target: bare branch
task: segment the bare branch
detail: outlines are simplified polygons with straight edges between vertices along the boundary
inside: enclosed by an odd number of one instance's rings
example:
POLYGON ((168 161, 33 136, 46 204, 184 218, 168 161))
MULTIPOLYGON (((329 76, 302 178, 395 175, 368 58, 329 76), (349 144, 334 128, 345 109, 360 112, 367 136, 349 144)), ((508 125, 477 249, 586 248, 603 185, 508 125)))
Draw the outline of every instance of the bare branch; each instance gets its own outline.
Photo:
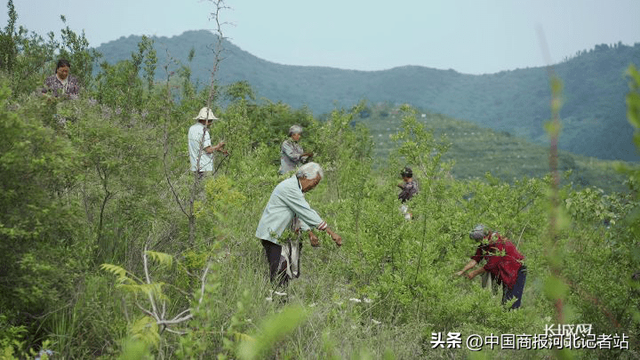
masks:
POLYGON ((159 320, 155 315, 155 314, 151 312, 151 311, 144 308, 143 306, 136 302, 135 305, 144 313, 149 316, 154 317, 157 321, 159 320))
POLYGON ((198 308, 200 304, 201 304, 204 297, 206 282, 206 277, 208 272, 210 268, 211 263, 208 263, 201 278, 201 294, 200 298, 198 302, 198 308))
POLYGON ((164 141, 164 146, 163 161, 165 177, 172 193, 173 194, 177 204, 179 205, 181 211, 185 216, 189 217, 189 216, 184 208, 180 199, 171 181, 167 168, 167 160, 166 162, 168 151, 168 132, 165 128, 164 141))
MULTIPOLYGON (((169 288, 170 288, 178 292, 186 297, 188 297, 192 295, 193 294, 180 288, 172 284, 168 283, 166 284, 162 285, 169 288)), ((193 276, 191 273, 187 272, 187 273, 189 276, 193 276)))
POLYGON ((143 253, 143 263, 144 267, 145 279, 147 284, 151 284, 151 280, 148 268, 147 247, 146 245, 145 245, 143 253))
POLYGON ((167 327, 163 329, 171 333, 181 335, 186 335, 187 333, 188 332, 184 331, 173 330, 167 327))
POLYGON ((222 29, 222 23, 220 21, 220 12, 230 8, 225 5, 224 0, 209 0, 214 6, 214 10, 209 16, 209 20, 215 21, 216 27, 217 43, 214 50, 214 60, 211 75, 210 91, 208 99, 207 106, 211 108, 211 103, 216 95, 216 90, 215 86, 216 80, 216 76, 220 62, 223 60, 222 54, 224 50, 222 47, 223 42, 225 38, 222 29))
POLYGON ((219 163, 217 167, 215 167, 213 174, 214 176, 222 166, 222 165, 225 161, 226 160, 230 157, 229 153, 228 155, 225 155, 221 161, 219 163))
POLYGON ((190 309, 187 309, 183 311, 182 312, 175 316, 173 320, 174 320, 179 318, 185 314, 190 312, 190 309))
MULTIPOLYGON (((184 208, 184 207, 172 182, 168 172, 167 158, 169 150, 168 132, 168 124, 170 116, 170 106, 166 106, 167 111, 164 131, 163 146, 163 164, 165 177, 171 191, 176 201, 184 215, 188 218, 189 216, 184 208)), ((169 87, 170 74, 168 68, 169 64, 166 64, 164 67, 167 78, 166 101, 171 103, 171 95, 169 87)), ((167 54, 170 59, 172 58, 167 49, 167 54)))
POLYGON ((194 317, 192 316, 194 315, 190 314, 189 315, 179 318, 175 318, 171 320, 161 320, 157 321, 157 324, 160 325, 167 325, 178 324, 186 321, 194 317))
MULTIPOLYGON (((147 284, 151 285, 151 279, 148 268, 148 260, 146 252, 147 252, 147 248, 146 243, 144 248, 143 255, 143 261, 145 276, 147 284)), ((151 292, 147 295, 149 296, 149 300, 152 306, 153 312, 155 316, 154 317, 158 318, 158 310, 152 293, 151 292)))

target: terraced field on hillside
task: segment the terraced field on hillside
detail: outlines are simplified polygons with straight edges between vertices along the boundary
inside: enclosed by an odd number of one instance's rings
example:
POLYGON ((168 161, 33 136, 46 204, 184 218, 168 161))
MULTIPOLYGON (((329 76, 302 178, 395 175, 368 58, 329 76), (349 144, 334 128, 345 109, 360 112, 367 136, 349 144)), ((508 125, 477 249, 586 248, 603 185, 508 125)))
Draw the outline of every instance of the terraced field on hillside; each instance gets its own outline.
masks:
MULTIPOLYGON (((438 114, 418 113, 418 119, 439 138, 452 144, 450 148, 443 158, 446 161, 454 161, 452 175, 459 179, 482 177, 488 172, 500 179, 510 181, 524 177, 543 177, 549 173, 549 147, 535 144, 506 132, 498 132, 480 127, 470 122, 453 119, 438 114)), ((625 177, 617 172, 614 167, 615 162, 572 154, 564 151, 560 151, 559 168, 563 173, 563 184, 573 183, 574 186, 595 186, 608 191, 624 190, 625 177)), ((390 136, 399 130, 401 125, 401 114, 393 114, 383 117, 377 114, 357 120, 369 127, 374 144, 374 154, 381 165, 387 161, 396 145, 390 136)))

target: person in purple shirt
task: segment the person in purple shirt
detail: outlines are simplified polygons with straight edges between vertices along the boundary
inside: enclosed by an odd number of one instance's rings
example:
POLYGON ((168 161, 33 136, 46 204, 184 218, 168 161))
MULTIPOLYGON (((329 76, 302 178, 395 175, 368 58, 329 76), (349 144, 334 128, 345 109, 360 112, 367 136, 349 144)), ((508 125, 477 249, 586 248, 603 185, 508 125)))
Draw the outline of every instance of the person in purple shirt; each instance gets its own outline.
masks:
POLYGON ((69 74, 71 65, 67 59, 60 59, 57 63, 55 74, 46 78, 44 83, 44 87, 41 93, 51 95, 54 97, 64 97, 72 99, 77 99, 80 91, 80 84, 77 78, 69 74))

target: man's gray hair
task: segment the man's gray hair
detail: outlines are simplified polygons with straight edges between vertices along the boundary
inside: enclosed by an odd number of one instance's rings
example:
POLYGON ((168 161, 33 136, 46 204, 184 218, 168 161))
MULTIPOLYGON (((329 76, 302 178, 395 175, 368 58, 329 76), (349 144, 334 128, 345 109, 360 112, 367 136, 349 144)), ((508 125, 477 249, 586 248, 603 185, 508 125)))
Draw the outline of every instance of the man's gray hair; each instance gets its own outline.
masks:
POLYGON ((303 130, 302 126, 298 125, 294 125, 290 127, 289 132, 289 136, 291 136, 294 134, 300 134, 304 131, 303 130))
POLYGON ((319 174, 321 179, 323 178, 323 171, 322 167, 318 164, 314 162, 310 162, 305 164, 298 168, 296 175, 297 178, 315 179, 319 174))
POLYGON ((483 224, 477 224, 474 228, 470 233, 469 236, 471 239, 479 241, 480 240, 487 236, 491 233, 491 231, 488 227, 483 224))

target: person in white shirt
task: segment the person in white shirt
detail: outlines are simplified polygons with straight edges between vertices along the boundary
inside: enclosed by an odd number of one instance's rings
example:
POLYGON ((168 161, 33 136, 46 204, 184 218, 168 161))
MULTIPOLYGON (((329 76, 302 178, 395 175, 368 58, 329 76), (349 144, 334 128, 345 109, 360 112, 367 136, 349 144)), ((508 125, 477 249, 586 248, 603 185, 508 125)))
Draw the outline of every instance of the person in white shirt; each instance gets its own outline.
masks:
POLYGON ((212 172, 214 169, 214 158, 213 154, 216 150, 226 155, 228 152, 224 148, 225 142, 221 141, 215 146, 211 146, 211 139, 208 128, 211 122, 218 119, 209 108, 203 107, 194 119, 198 122, 191 126, 188 132, 188 146, 191 166, 190 170, 201 177, 206 172, 212 172))
POLYGON ((297 241, 281 241, 280 237, 286 229, 290 228, 294 231, 308 231, 309 236, 312 246, 319 246, 318 237, 311 231, 311 227, 324 231, 331 236, 337 246, 342 246, 342 238, 328 227, 326 222, 322 220, 316 211, 312 209, 304 197, 305 193, 316 187, 323 177, 323 171, 319 164, 312 162, 300 166, 294 176, 280 182, 273 191, 260 219, 255 235, 262 242, 270 269, 270 279, 278 285, 286 285, 289 279, 298 277, 300 247, 301 243, 297 241))

